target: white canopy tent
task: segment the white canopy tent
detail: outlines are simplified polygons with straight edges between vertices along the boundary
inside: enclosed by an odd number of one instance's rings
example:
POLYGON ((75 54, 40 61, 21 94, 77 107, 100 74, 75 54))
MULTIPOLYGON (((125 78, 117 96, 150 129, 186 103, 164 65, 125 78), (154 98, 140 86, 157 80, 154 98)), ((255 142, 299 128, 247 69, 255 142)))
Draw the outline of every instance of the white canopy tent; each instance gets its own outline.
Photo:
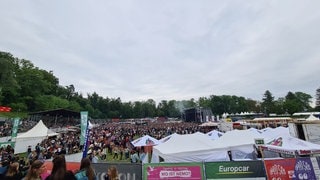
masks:
POLYGON ((319 118, 314 116, 315 115, 311 114, 310 115, 307 119, 306 117, 306 121, 314 121, 319 120, 319 118))
POLYGON ((273 128, 268 128, 263 130, 261 134, 262 134, 262 137, 263 135, 266 141, 267 141, 279 136, 290 136, 289 128, 284 127, 280 126, 281 127, 273 128))
POLYGON ((131 142, 133 146, 137 147, 142 146, 153 146, 161 143, 160 142, 160 141, 148 135, 146 135, 144 136, 139 138, 134 140, 134 141, 131 142))
POLYGON ((264 149, 275 152, 280 153, 295 155, 320 154, 320 145, 316 144, 306 141, 290 136, 277 136, 279 137, 275 138, 264 145, 260 146, 264 149))
POLYGON ((222 136, 223 136, 224 133, 221 132, 216 130, 213 130, 205 134, 207 135, 211 138, 210 139, 214 140, 218 139, 222 136))
POLYGON ((249 131, 257 134, 261 134, 263 132, 261 130, 254 128, 250 127, 252 128, 250 128, 245 131, 249 131))
POLYGON ((24 133, 18 134, 18 135, 15 140, 15 154, 20 153, 26 152, 29 145, 34 148, 34 147, 44 139, 48 137, 58 135, 58 133, 56 133, 47 128, 42 121, 41 119, 33 128, 28 131, 24 133))
POLYGON ((159 140, 161 142, 159 143, 163 143, 167 141, 173 136, 177 134, 178 133, 174 133, 172 134, 167 136, 159 140))
POLYGON ((163 143, 153 147, 152 162, 155 163, 159 162, 159 157, 163 158, 165 162, 199 162, 222 161, 230 161, 229 157, 224 145, 223 144, 215 143, 205 134, 197 132, 198 133, 182 135, 177 134, 173 134, 170 139, 163 143))
POLYGON ((263 139, 265 138, 261 135, 252 131, 244 130, 233 130, 231 131, 225 132, 223 136, 213 142, 224 144, 225 148, 231 151, 233 159, 240 159, 238 160, 245 159, 252 159, 253 157, 253 153, 255 150, 254 146, 255 144, 255 140, 258 139, 263 139))

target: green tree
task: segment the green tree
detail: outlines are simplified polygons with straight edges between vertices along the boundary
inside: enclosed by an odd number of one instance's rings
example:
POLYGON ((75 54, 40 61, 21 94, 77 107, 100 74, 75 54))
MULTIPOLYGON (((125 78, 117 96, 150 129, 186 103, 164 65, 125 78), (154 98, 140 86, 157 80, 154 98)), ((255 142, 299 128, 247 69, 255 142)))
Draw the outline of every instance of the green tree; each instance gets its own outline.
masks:
POLYGON ((152 117, 156 116, 156 103, 153 99, 149 99, 145 102, 142 102, 142 108, 144 112, 145 113, 143 113, 145 117, 152 117))
POLYGON ((308 94, 301 92, 295 92, 295 95, 298 100, 299 104, 300 104, 303 111, 309 111, 313 108, 310 106, 311 102, 312 96, 308 94))
POLYGON ((284 109, 290 114, 292 114, 296 112, 302 112, 311 110, 310 102, 312 97, 309 95, 305 93, 299 92, 291 93, 293 92, 288 92, 285 98, 284 109))
POLYGON ((281 97, 282 98, 278 98, 275 102, 275 109, 274 113, 278 114, 278 115, 287 113, 286 109, 285 108, 285 99, 281 97))
POLYGON ((15 78, 15 67, 14 63, 15 59, 14 58, 10 53, 2 52, 0 51, 0 100, 0 104, 4 105, 8 105, 9 103, 13 103, 17 101, 19 95, 17 91, 18 88, 18 84, 15 78))
POLYGON ((316 90, 315 105, 315 111, 320 111, 320 87, 317 89, 316 90))
POLYGON ((262 112, 266 114, 266 115, 270 115, 269 114, 274 112, 275 106, 274 97, 273 97, 271 92, 268 90, 266 91, 265 92, 262 100, 261 109, 262 107, 262 112))

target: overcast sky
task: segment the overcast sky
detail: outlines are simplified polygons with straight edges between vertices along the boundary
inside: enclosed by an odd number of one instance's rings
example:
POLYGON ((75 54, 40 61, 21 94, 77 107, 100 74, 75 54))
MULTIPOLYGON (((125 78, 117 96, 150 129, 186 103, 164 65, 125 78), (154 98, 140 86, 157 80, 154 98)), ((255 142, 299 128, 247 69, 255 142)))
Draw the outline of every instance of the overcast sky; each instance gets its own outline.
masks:
POLYGON ((243 1, 229 0, 156 0, 97 0, 93 1, 71 0, 37 1, 3 0, 0 4, 0 51, 10 52, 13 56, 31 61, 36 67, 53 72, 63 86, 74 84, 76 91, 85 95, 95 92, 104 97, 115 98, 120 97, 123 102, 132 101, 143 101, 153 98, 157 103, 161 100, 187 100, 214 95, 234 95, 261 101, 265 91, 269 90, 276 98, 283 97, 289 92, 303 92, 315 97, 316 89, 320 87, 320 1, 316 0, 305 1, 297 0, 249 0, 243 1))

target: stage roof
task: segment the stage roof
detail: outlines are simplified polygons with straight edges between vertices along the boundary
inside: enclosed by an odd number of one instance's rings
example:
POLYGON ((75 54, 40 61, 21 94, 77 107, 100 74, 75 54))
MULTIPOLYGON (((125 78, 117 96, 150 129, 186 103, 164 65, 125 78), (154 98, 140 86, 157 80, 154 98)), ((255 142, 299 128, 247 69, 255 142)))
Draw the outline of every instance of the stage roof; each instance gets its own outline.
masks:
POLYGON ((78 112, 74 111, 61 108, 60 109, 56 109, 44 111, 35 112, 31 113, 28 114, 31 115, 35 115, 50 116, 65 117, 69 117, 80 118, 80 112, 78 112))

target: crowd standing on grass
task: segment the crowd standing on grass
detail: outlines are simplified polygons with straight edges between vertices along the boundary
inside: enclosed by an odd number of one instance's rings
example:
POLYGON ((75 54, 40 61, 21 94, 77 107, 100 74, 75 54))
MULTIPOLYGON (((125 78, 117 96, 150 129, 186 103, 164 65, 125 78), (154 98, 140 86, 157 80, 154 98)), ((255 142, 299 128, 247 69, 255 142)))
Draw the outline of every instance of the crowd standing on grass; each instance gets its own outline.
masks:
MULTIPOLYGON (((23 179, 37 179, 43 168, 43 162, 47 159, 53 159, 53 169, 51 174, 45 179, 62 179, 68 177, 68 179, 75 179, 81 175, 85 175, 89 177, 89 179, 96 179, 91 163, 103 162, 108 159, 114 161, 125 161, 133 163, 141 163, 146 156, 144 148, 137 148, 132 146, 131 141, 145 135, 152 136, 158 140, 174 133, 181 134, 191 134, 199 131, 205 133, 211 130, 201 127, 196 123, 185 122, 175 123, 165 123, 151 123, 147 125, 126 124, 116 123, 104 123, 92 128, 89 132, 88 147, 88 157, 81 162, 81 167, 78 173, 74 174, 66 170, 66 163, 63 155, 81 152, 83 147, 80 144, 80 130, 76 131, 65 131, 54 137, 49 137, 36 145, 34 148, 30 146, 26 147, 26 153, 25 157, 20 157, 14 154, 14 149, 10 146, 0 148, 0 156, 1 160, 0 169, 0 179, 5 176, 20 176, 25 178, 23 179), (20 168, 14 168, 18 166, 20 168)), ((24 128, 28 125, 32 126, 36 124, 29 121, 25 122, 23 120, 24 128)), ((112 173, 115 170, 109 169, 112 173)))

